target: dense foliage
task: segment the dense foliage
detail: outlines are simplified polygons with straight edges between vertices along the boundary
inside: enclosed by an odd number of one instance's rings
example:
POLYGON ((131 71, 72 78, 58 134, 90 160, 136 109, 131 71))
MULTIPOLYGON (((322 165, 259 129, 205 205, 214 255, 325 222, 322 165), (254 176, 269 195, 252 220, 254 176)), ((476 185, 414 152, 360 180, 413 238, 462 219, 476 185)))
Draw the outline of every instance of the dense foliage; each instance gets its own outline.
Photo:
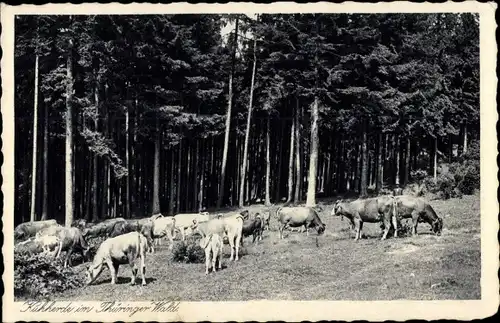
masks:
POLYGON ((49 298, 56 292, 60 292, 69 289, 83 286, 85 277, 83 272, 75 267, 64 268, 61 262, 54 261, 54 259, 43 254, 30 255, 21 253, 14 253, 14 296, 32 299, 45 299, 49 298))
POLYGON ((315 194, 323 195, 380 193, 389 187, 417 182, 433 184, 446 198, 460 193, 469 194, 479 185, 479 155, 471 158, 479 133, 479 39, 478 16, 470 13, 434 13, 424 14, 264 14, 253 17, 242 15, 142 15, 16 16, 15 63, 15 110, 16 152, 16 223, 32 219, 55 218, 62 222, 80 218, 95 220, 111 217, 147 216, 160 211, 170 214, 214 208, 220 194, 223 207, 267 200, 273 204, 288 199, 300 204, 308 194, 308 203, 314 203, 315 194), (248 153, 244 154, 246 133, 248 137, 248 153), (448 173, 441 171, 444 163, 449 164, 448 173), (252 111, 249 127, 246 122, 248 111, 252 111), (243 158, 248 162, 242 171, 243 158), (227 114, 231 122, 225 126, 227 114))

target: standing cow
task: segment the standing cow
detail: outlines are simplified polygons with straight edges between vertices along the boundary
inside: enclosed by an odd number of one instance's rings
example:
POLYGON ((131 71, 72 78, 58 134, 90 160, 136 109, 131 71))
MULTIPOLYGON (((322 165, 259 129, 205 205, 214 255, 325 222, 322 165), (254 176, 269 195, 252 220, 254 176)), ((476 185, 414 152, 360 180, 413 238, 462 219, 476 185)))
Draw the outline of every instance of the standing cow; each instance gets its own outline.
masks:
POLYGON ((412 234, 413 236, 417 235, 417 227, 419 222, 423 222, 427 223, 431 226, 431 230, 437 235, 441 234, 443 226, 443 220, 436 213, 430 204, 424 198, 405 195, 395 197, 397 205, 397 216, 398 220, 402 218, 412 218, 412 234))
POLYGON ((332 215, 347 217, 356 231, 355 237, 355 241, 358 241, 361 237, 361 233, 364 222, 373 223, 384 221, 384 231, 381 240, 385 240, 389 231, 391 224, 392 223, 396 229, 393 237, 397 237, 396 205, 396 199, 392 196, 388 195, 374 198, 360 199, 350 202, 336 202, 332 211, 332 215))
POLYGON ((213 233, 208 236, 201 239, 199 243, 200 247, 205 250, 205 261, 206 269, 205 273, 207 274, 209 273, 210 263, 213 272, 216 272, 216 265, 218 259, 219 270, 222 269, 222 264, 223 240, 221 236, 217 233, 213 233))
POLYGON ((104 265, 107 265, 111 274, 111 284, 115 284, 119 267, 122 264, 129 264, 132 270, 131 286, 135 284, 138 269, 136 263, 136 259, 140 259, 140 268, 142 281, 142 285, 146 285, 145 274, 145 263, 146 251, 148 243, 146 238, 140 232, 131 232, 113 238, 109 238, 102 243, 99 247, 92 263, 87 270, 87 285, 91 284, 101 273, 104 265))
POLYGON ((299 227, 304 226, 307 234, 309 233, 308 228, 312 227, 316 228, 318 235, 320 235, 324 233, 326 226, 321 220, 317 212, 314 208, 306 207, 282 207, 277 210, 277 214, 280 222, 279 229, 279 233, 280 239, 283 239, 283 232, 285 228, 290 227, 299 227))
POLYGON ((153 235, 154 241, 157 245, 161 244, 161 239, 166 236, 170 242, 170 250, 173 246, 173 239, 175 227, 175 218, 171 217, 158 217, 153 222, 153 235))
POLYGON ((259 239, 258 240, 262 240, 262 233, 264 226, 264 220, 262 216, 258 213, 254 214, 256 215, 250 216, 244 220, 242 230, 242 234, 243 236, 241 240, 241 244, 243 245, 243 238, 252 235, 253 237, 252 243, 256 243, 257 239, 258 237, 259 239))

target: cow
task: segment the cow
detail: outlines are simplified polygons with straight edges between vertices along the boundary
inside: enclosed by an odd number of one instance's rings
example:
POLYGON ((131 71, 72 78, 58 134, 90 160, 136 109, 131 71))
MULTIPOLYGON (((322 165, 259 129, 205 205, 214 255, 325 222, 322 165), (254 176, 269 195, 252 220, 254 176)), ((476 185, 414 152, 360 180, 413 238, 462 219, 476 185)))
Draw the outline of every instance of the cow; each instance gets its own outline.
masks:
POLYGON ((14 232, 14 240, 23 240, 35 236, 37 232, 45 228, 52 226, 58 226, 56 220, 43 220, 45 221, 40 221, 26 222, 22 223, 15 227, 14 232))
MULTIPOLYGON (((42 235, 40 236, 36 236, 35 240, 36 242, 41 244, 43 252, 47 254, 51 251, 55 249, 59 245, 60 241, 58 237, 58 236, 53 235, 47 236, 42 235)), ((57 249, 54 254, 54 256, 57 252, 57 249)))
POLYGON ((116 279, 119 267, 122 264, 129 264, 132 270, 131 286, 135 284, 137 273, 137 268, 136 261, 138 257, 140 260, 140 266, 142 282, 142 285, 146 285, 145 274, 145 265, 146 251, 148 242, 145 236, 138 232, 131 232, 105 240, 99 247, 94 258, 92 264, 88 265, 86 285, 90 285, 99 276, 103 269, 103 265, 106 264, 110 270, 111 276, 111 284, 116 284, 116 279))
POLYGON ((249 214, 248 210, 244 210, 239 213, 233 213, 225 217, 215 218, 209 221, 199 222, 193 219, 193 224, 189 227, 193 228, 193 232, 198 232, 204 237, 216 233, 222 237, 226 235, 230 244, 231 252, 230 261, 234 260, 235 261, 239 260, 239 248, 242 236, 243 221, 248 218, 249 214))
POLYGON ((384 230, 381 240, 385 240, 389 231, 392 222, 396 230, 393 237, 397 237, 396 205, 396 201, 394 197, 389 195, 374 198, 360 199, 350 202, 337 201, 334 206, 332 211, 332 215, 347 217, 351 223, 351 228, 355 228, 356 232, 355 237, 355 241, 358 241, 361 237, 361 233, 364 222, 372 223, 384 221, 384 230))
POLYGON ((161 243, 161 239, 166 236, 170 242, 170 250, 173 246, 173 238, 175 226, 175 218, 171 217, 158 217, 153 222, 153 235, 154 243, 158 245, 161 243))
POLYGON ((258 213, 255 214, 255 215, 248 218, 243 221, 242 234, 243 236, 241 240, 241 244, 243 245, 243 238, 252 235, 253 237, 252 243, 256 243, 256 239, 262 240, 262 233, 264 225, 264 221, 262 216, 258 213))
POLYGON ((139 219, 140 220, 132 219, 118 222, 114 225, 113 230, 109 235, 110 239, 111 238, 127 233, 134 232, 139 232, 145 236, 148 242, 147 247, 147 251, 154 253, 154 244, 153 240, 154 234, 153 232, 154 228, 154 223, 149 218, 139 219))
POLYGON ((111 218, 91 226, 83 229, 83 234, 85 238, 94 237, 109 237, 112 233, 114 230, 115 225, 118 223, 124 222, 126 220, 123 218, 111 218))
POLYGON ((424 198, 405 195, 395 197, 397 205, 397 216, 398 220, 402 218, 412 218, 412 236, 417 236, 417 227, 419 222, 423 222, 427 223, 431 226, 431 230, 437 235, 441 235, 443 226, 443 220, 436 213, 432 207, 424 198))
POLYGON ((201 239, 199 243, 200 247, 205 250, 205 268, 206 266, 205 274, 209 274, 210 262, 211 264, 213 272, 216 272, 216 264, 218 259, 219 270, 222 269, 222 265, 223 241, 222 237, 218 233, 213 233, 208 236, 201 239))
POLYGON ((189 228, 193 223, 194 219, 198 222, 204 222, 209 220, 209 213, 207 212, 204 212, 200 213, 192 213, 178 214, 174 216, 175 222, 175 228, 180 232, 182 241, 184 241, 186 236, 186 234, 185 230, 189 228))
POLYGON ((68 261, 71 266, 71 255, 76 251, 81 252, 84 262, 88 260, 88 256, 90 249, 90 247, 85 238, 82 232, 79 228, 73 227, 67 228, 65 227, 57 233, 57 235, 59 242, 58 250, 56 258, 57 260, 60 256, 62 251, 66 251, 66 256, 64 261, 64 265, 65 269, 68 265, 68 261))
POLYGON ((306 207, 282 207, 277 210, 277 214, 279 219, 279 233, 280 239, 283 239, 283 232, 286 227, 297 227, 304 226, 308 236, 309 234, 308 227, 315 227, 319 236, 324 233, 326 226, 321 220, 317 212, 314 208, 306 207))
POLYGON ((17 254, 23 254, 34 255, 43 252, 43 247, 42 242, 41 242, 35 238, 32 237, 24 241, 15 244, 14 248, 14 252, 17 254))

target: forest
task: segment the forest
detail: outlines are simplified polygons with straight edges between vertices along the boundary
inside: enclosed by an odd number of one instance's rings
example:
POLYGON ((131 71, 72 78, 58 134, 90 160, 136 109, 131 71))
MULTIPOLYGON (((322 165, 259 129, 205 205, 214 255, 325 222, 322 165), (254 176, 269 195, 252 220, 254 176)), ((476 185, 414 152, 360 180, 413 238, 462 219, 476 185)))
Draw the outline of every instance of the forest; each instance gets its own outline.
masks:
POLYGON ((287 202, 314 206, 318 198, 350 194, 363 197, 425 179, 439 181, 441 163, 459 162, 479 141, 479 16, 471 13, 393 14, 259 14, 251 17, 243 14, 107 15, 17 15, 15 21, 15 223, 53 218, 69 226, 76 219, 83 218, 92 221, 114 217, 135 218, 160 212, 169 215, 262 203, 266 205, 287 202))

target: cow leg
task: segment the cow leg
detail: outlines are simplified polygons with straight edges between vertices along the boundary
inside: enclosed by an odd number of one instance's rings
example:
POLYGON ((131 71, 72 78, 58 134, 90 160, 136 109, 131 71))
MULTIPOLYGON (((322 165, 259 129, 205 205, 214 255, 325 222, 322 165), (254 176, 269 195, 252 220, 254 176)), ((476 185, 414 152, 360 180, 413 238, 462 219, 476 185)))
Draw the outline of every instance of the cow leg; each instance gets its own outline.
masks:
POLYGON ((385 217, 383 218, 384 228, 383 234, 381 240, 385 240, 387 237, 388 233, 390 229, 391 224, 390 219, 389 219, 385 217))
POLYGON ((72 266, 71 261, 71 256, 74 250, 74 247, 70 247, 68 251, 67 252, 64 263, 64 268, 66 268, 68 264, 68 261, 72 266))
POLYGON ((207 275, 209 274, 210 260, 210 249, 208 246, 205 250, 205 258, 206 258, 205 263, 206 271, 205 269, 205 274, 207 275))
POLYGON ((115 265, 111 259, 112 258, 108 258, 106 261, 108 267, 110 271, 111 279, 111 284, 116 284, 116 280, 117 272, 115 269, 116 268, 115 265))
POLYGON ((412 230, 412 236, 416 236, 417 234, 417 230, 419 215, 417 212, 413 211, 412 214, 412 223, 413 221, 412 230))
POLYGON ((212 265, 212 271, 215 272, 216 272, 216 265, 218 254, 218 248, 214 248, 213 250, 212 265))
POLYGON ((354 221, 355 225, 355 239, 353 240, 357 241, 359 240, 361 231, 361 223, 362 223, 359 219, 355 219, 354 221))
POLYGON ((137 275, 138 270, 137 266, 133 260, 132 263, 129 263, 130 266, 132 271, 132 275, 130 284, 133 285, 135 285, 135 283, 137 275))
POLYGON ((59 242, 58 248, 57 252, 56 259, 58 259, 61 253, 62 249, 62 241, 63 243, 62 238, 59 242))
POLYGON ((398 227, 398 223, 397 216, 392 216, 394 217, 390 217, 392 218, 392 222, 394 229, 394 238, 397 238, 398 227))
POLYGON ((223 248, 223 242, 222 240, 219 248, 219 253, 218 260, 219 262, 218 267, 219 265, 219 270, 223 269, 222 268, 222 264, 223 248))
POLYGON ((146 284, 145 274, 146 272, 145 259, 145 255, 142 251, 140 254, 140 265, 141 273, 142 285, 145 286, 146 284))
POLYGON ((239 259, 239 243, 242 239, 242 237, 241 233, 236 236, 235 250, 236 254, 235 261, 238 261, 239 259))
POLYGON ((228 233, 228 238, 231 250, 230 261, 232 261, 234 257, 234 248, 235 248, 234 244, 235 244, 234 240, 234 236, 233 236, 229 234, 228 233))

